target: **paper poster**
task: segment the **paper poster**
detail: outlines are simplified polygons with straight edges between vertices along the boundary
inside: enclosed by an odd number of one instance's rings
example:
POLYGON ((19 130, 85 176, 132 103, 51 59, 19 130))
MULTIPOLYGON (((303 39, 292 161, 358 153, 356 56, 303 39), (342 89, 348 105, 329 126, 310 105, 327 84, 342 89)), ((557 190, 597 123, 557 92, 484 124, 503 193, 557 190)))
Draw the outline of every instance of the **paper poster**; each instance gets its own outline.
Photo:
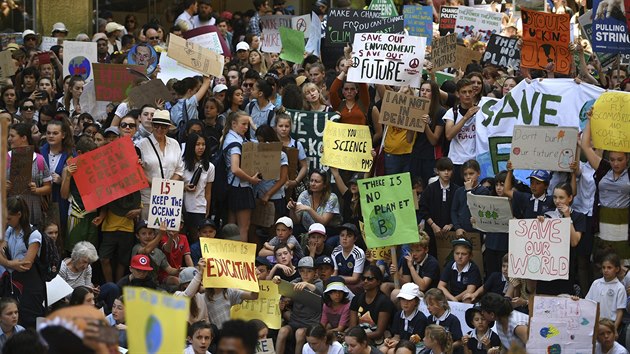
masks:
POLYGON ((141 44, 134 45, 129 51, 127 55, 127 64, 134 65, 138 65, 143 68, 142 72, 147 75, 151 75, 157 67, 158 61, 158 55, 154 48, 150 45, 146 43, 139 43, 141 44))
POLYGON ((396 7, 393 2, 393 0, 372 0, 367 10, 373 10, 380 11, 382 17, 391 17, 398 16, 398 13, 396 7))
MULTIPOLYGON (((377 260, 384 260, 389 263, 391 262, 391 247, 375 247, 373 248, 368 248, 365 252, 366 256, 366 260, 372 261, 377 260)), ((359 228, 364 242, 366 242, 365 229, 365 224, 361 221, 359 221, 359 228)))
POLYGON ((278 286, 278 290, 281 295, 285 297, 291 298, 294 302, 298 302, 312 309, 320 311, 322 307, 322 296, 314 293, 305 289, 303 290, 295 290, 295 284, 286 281, 286 280, 282 280, 278 286))
POLYGON ((382 105, 379 117, 379 122, 383 124, 409 130, 420 132, 424 132, 425 125, 421 118, 429 112, 430 100, 420 97, 387 90, 382 100, 382 105))
POLYGON ((160 291, 137 287, 125 286, 123 290, 127 329, 126 329, 129 347, 129 351, 133 353, 158 353, 162 354, 182 352, 182 342, 185 344, 189 314, 190 298, 186 296, 176 296, 160 291))
POLYGON ((308 39, 310 34, 311 19, 311 15, 310 14, 306 14, 306 15, 292 17, 291 20, 292 29, 297 30, 304 33, 304 38, 308 39))
POLYGON ((47 303, 50 305, 54 304, 58 301, 73 293, 74 289, 60 276, 56 275, 57 276, 50 281, 46 282, 47 298, 47 303))
POLYGON ((357 33, 354 38, 353 45, 354 55, 352 59, 352 65, 349 69, 347 81, 361 83, 376 83, 384 85, 420 87, 424 56, 425 56, 426 38, 394 34, 364 33, 357 33))
POLYGON ((487 64, 491 64, 498 67, 507 68, 511 67, 518 71, 520 65, 521 55, 520 50, 517 44, 518 42, 518 38, 508 38, 497 34, 493 34, 488 42, 488 44, 482 58, 482 63, 487 64))
POLYGON ((571 222, 570 218, 564 218, 554 219, 546 218, 542 223, 536 219, 510 219, 509 224, 509 261, 508 276, 522 279, 547 280, 568 279, 569 275, 570 228, 571 222))
POLYGON ((209 49, 213 50, 222 55, 226 57, 230 57, 232 56, 230 48, 230 45, 225 38, 221 33, 218 27, 210 25, 206 26, 203 26, 192 29, 185 32, 181 35, 187 40, 192 40, 194 44, 198 42, 203 46, 207 45, 209 49), (221 46, 221 50, 219 52, 218 48, 215 48, 214 39, 218 38, 221 46), (216 33, 217 37, 216 37, 210 33, 216 33), (196 39, 196 37, 202 37, 202 39, 196 39))
POLYGON ((432 45, 433 29, 433 6, 405 5, 403 9, 404 21, 405 28, 408 32, 409 35, 423 37, 427 38, 427 45, 432 45))
POLYGON ((335 9, 334 8, 329 11, 325 33, 327 44, 335 46, 345 46, 350 43, 355 39, 355 33, 403 33, 404 29, 404 17, 400 16, 385 18, 382 17, 379 11, 365 10, 335 9))
POLYGON ((600 96, 596 101, 593 108, 593 114, 591 118, 591 131, 593 147, 611 151, 626 152, 630 152, 630 93, 618 91, 607 91, 600 96))
POLYGON ((46 51, 50 51, 52 47, 59 44, 59 42, 58 38, 54 37, 42 36, 42 38, 40 46, 40 50, 46 52, 46 51))
POLYGON ((485 232, 507 233, 509 230, 509 220, 513 218, 510 201, 507 197, 488 196, 482 195, 477 195, 467 192, 467 204, 471 214, 473 227, 478 230, 485 232))
POLYGON ((256 198, 255 201, 255 208, 252 213, 251 218, 251 223, 258 226, 265 227, 270 227, 274 225, 275 221, 275 208, 273 203, 269 202, 265 203, 260 199, 256 198))
POLYGON ((287 109, 286 112, 292 117, 291 136, 303 145, 309 162, 309 169, 319 169, 321 166, 321 160, 323 148, 323 137, 326 124, 336 113, 291 110, 287 109))
POLYGON ((170 35, 167 55, 174 59, 180 64, 195 72, 208 76, 219 76, 223 75, 224 57, 209 49, 201 47, 197 44, 189 42, 182 38, 175 35, 170 35))
POLYGON ((372 147, 372 140, 370 131, 368 125, 356 125, 340 123, 330 121, 326 123, 323 138, 323 154, 321 159, 321 163, 327 166, 341 168, 345 170, 352 171, 368 172, 372 166, 373 160, 371 153, 372 147))
POLYGON ((459 38, 467 39, 481 34, 480 42, 487 42, 492 34, 497 34, 501 33, 501 26, 503 14, 491 11, 487 11, 467 6, 459 6, 457 15, 455 31, 458 35, 459 38))
POLYGON ((16 62, 12 59, 12 50, 5 50, 0 53, 0 79, 7 79, 14 75, 17 70, 16 62))
MULTIPOLYGON (((468 326, 465 317, 465 311, 474 306, 473 304, 469 304, 460 302, 447 301, 449 305, 451 314, 452 314, 458 318, 461 326, 462 333, 465 334, 469 332, 474 329, 468 326)), ((427 318, 431 315, 428 310, 425 301, 420 301, 418 308, 422 313, 424 313, 427 318)))
POLYGON ((280 164, 279 164, 281 157, 282 143, 278 142, 263 143, 247 142, 242 144, 241 165, 241 169, 246 173, 252 177, 256 172, 260 173, 263 179, 270 180, 278 180, 280 176, 280 164))
POLYGON ((455 68, 459 68, 465 71, 467 66, 473 62, 480 63, 482 57, 482 53, 476 50, 473 50, 461 45, 456 45, 456 57, 455 68))
POLYGON ((138 157, 130 137, 116 139, 110 143, 95 150, 79 155, 76 159, 77 171, 73 176, 83 201, 86 210, 94 210, 112 201, 149 186, 143 168, 138 162, 138 157))
POLYGON ((213 238, 200 238, 202 254, 207 263, 205 273, 203 277, 203 286, 207 288, 235 288, 247 291, 258 292, 259 288, 255 265, 256 249, 256 244, 213 238))
MULTIPOLYGON (((10 168, 9 179, 11 183, 11 189, 9 194, 13 196, 30 194, 30 184, 32 181, 32 174, 33 162, 34 146, 26 146, 12 149, 11 152, 10 168)), ((5 136, 8 136, 8 131, 5 131, 5 136)))
MULTIPOLYGON (((594 15, 592 19, 593 29, 591 40, 594 52, 615 53, 630 53, 630 29, 627 24, 624 14, 624 5, 623 0, 593 0, 593 9, 594 15)), ((630 13, 629 9, 625 7, 626 15, 630 13)))
POLYGON ((280 53, 284 47, 280 37, 280 27, 291 28, 292 24, 290 15, 266 15, 260 17, 260 27, 262 31, 261 42, 261 51, 269 53, 280 53))
MULTIPOLYGON (((453 250, 452 240, 453 241, 461 238, 453 231, 448 232, 435 235, 437 250, 437 258, 440 266, 444 267, 449 261, 453 260, 452 254, 453 250)), ((474 232, 466 232, 463 238, 467 239, 473 245, 472 260, 480 270, 482 275, 484 271, 482 251, 482 245, 481 234, 474 232)))
MULTIPOLYGON (((256 350, 255 353, 258 354, 276 354, 273 341, 271 338, 266 338, 264 339, 259 339, 256 346, 256 350)), ((231 319, 234 319, 233 315, 231 319)))
POLYGON ((431 57, 434 71, 440 70, 444 68, 452 67, 456 64, 457 60, 456 54, 457 44, 457 36, 454 32, 450 34, 436 38, 432 46, 431 57))
POLYGON ((391 175, 358 180, 361 210, 366 222, 365 231, 366 243, 369 248, 392 246, 418 242, 418 231, 413 200, 410 173, 391 175))
POLYGON ((458 14, 458 6, 441 6, 440 10, 439 29, 440 36, 444 36, 451 33, 455 32, 456 23, 458 14))
POLYGON ((138 65, 111 64, 93 63, 95 90, 96 100, 100 101, 115 102, 119 102, 127 98, 128 94, 138 77, 131 73, 129 69, 143 71, 143 67, 138 65))
POLYGON ((68 75, 80 75, 85 81, 89 81, 93 79, 92 64, 97 62, 97 44, 92 42, 64 41, 63 48, 63 73, 64 77, 68 75))
POLYGON ((574 127, 525 126, 525 125, 514 126, 510 157, 514 169, 529 170, 540 169, 552 171, 558 171, 571 172, 570 166, 571 162, 575 161, 578 154, 577 148, 578 134, 578 129, 574 127))
POLYGON ((172 231, 179 231, 182 215, 184 183, 183 181, 172 180, 155 177, 152 181, 151 188, 151 196, 149 208, 148 223, 148 227, 156 229, 160 229, 162 223, 166 223, 166 229, 172 231))
POLYGON ((303 62, 305 50, 304 33, 298 30, 294 30, 289 28, 281 27, 279 31, 283 47, 280 56, 281 59, 291 62, 299 64, 303 62))
MULTIPOLYGON (((581 28, 582 36, 582 40, 586 40, 592 46, 591 40, 593 37, 593 18, 592 9, 590 9, 585 13, 578 17, 578 21, 581 28)), ((607 67, 614 62, 615 58, 617 57, 618 53, 613 53, 595 52, 603 68, 607 67)), ((579 65, 579 62, 576 62, 576 65, 579 65)), ((621 65, 625 64, 622 61, 621 65)))
POLYGON ((147 104, 155 105, 157 100, 161 100, 165 102, 172 100, 173 96, 165 85, 161 79, 155 79, 146 81, 128 91, 128 96, 129 100, 133 107, 141 107, 147 104))
POLYGON ((218 32, 210 32, 190 38, 186 40, 192 43, 199 44, 201 47, 209 49, 219 54, 223 54, 223 50, 219 36, 218 32))
POLYGON ((178 64, 176 60, 173 59, 167 55, 160 55, 159 63, 160 71, 157 76, 165 85, 169 80, 174 78, 180 80, 187 77, 193 77, 199 75, 199 73, 195 71, 191 70, 184 66, 178 64))
POLYGON ((278 285, 269 280, 259 280, 259 291, 257 300, 245 300, 240 304, 232 306, 230 310, 230 319, 241 319, 247 321, 254 319, 258 319, 264 322, 270 329, 279 329, 281 326, 281 314, 279 306, 280 296, 278 289, 278 285))
POLYGON ((521 50, 521 65, 526 68, 543 69, 552 61, 555 63, 555 72, 564 74, 568 74, 570 70, 572 59, 572 55, 568 48, 570 40, 570 16, 567 14, 556 14, 531 11, 523 9, 521 12, 523 31, 523 44, 521 50))

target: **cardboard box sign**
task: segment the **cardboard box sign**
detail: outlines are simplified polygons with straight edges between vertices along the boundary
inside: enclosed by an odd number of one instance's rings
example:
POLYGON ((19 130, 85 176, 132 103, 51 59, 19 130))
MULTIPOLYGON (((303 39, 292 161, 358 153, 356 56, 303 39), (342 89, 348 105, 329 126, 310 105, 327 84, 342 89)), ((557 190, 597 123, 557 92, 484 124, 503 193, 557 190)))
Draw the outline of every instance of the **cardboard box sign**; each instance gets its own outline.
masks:
POLYGON ((262 143, 247 142, 242 145, 241 164, 241 169, 251 176, 257 172, 261 174, 262 178, 266 180, 278 180, 280 176, 280 162, 282 147, 282 142, 262 143))

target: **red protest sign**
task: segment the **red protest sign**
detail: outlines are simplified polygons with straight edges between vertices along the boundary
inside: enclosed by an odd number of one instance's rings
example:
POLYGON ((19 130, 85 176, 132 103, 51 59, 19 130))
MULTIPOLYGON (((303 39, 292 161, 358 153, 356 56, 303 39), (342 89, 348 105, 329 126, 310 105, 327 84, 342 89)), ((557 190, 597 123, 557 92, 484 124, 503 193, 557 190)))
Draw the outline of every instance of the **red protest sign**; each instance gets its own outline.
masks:
POLYGON ((132 140, 128 137, 118 139, 111 143, 90 152, 80 155, 76 159, 77 171, 73 176, 85 206, 86 210, 93 210, 121 197, 149 186, 143 169, 138 163, 138 159, 132 140))
POLYGON ((92 63, 94 76, 96 99, 98 101, 106 101, 110 102, 121 101, 127 98, 127 91, 131 89, 134 81, 138 78, 129 69, 141 72, 145 70, 142 66, 138 65, 110 64, 92 63))
POLYGON ((555 66, 555 72, 565 74, 569 74, 572 60, 572 55, 569 50, 570 34, 570 16, 567 14, 554 14, 527 10, 522 8, 521 13, 523 28, 523 43, 521 51, 521 66, 526 68, 545 69, 548 63, 554 62, 555 66))

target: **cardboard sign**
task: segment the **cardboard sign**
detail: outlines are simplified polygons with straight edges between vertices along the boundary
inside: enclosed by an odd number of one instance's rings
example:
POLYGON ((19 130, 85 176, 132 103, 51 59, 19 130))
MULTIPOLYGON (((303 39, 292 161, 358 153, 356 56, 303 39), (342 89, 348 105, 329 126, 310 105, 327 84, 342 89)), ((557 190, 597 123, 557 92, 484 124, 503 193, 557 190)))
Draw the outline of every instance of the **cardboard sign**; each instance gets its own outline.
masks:
MULTIPOLYGON (((449 231, 451 232, 442 233, 435 235, 437 250, 437 258, 441 267, 443 267, 451 260, 453 260, 452 255, 453 248, 452 241, 459 239, 459 238, 454 231, 449 231)), ((472 260, 478 267, 482 275, 484 271, 483 263, 481 235, 478 233, 466 232, 463 238, 467 239, 473 245, 472 260)))
POLYGON ((433 29, 433 6, 405 5, 403 9, 404 21, 404 25, 409 35, 423 37, 427 38, 427 45, 432 45, 433 29))
POLYGON ((260 17, 260 28, 262 29, 261 44, 261 51, 269 53, 281 53, 283 46, 280 36, 280 28, 291 28, 292 24, 290 15, 267 15, 260 17))
MULTIPOLYGON (((384 260, 389 263, 391 262, 391 247, 375 247, 373 248, 369 248, 365 251, 366 259, 370 261, 379 260, 384 260)), ((359 220, 359 228, 364 242, 366 242, 365 230, 365 226, 363 222, 359 220)))
POLYGON ((618 91, 607 91, 598 98, 593 107, 593 114, 591 118, 591 125, 592 139, 594 147, 610 151, 626 152, 630 152, 630 93, 618 91))
POLYGON ((30 184, 32 181, 32 175, 34 146, 26 146, 12 149, 11 152, 10 171, 9 178, 11 182, 11 188, 10 195, 21 195, 30 194, 30 184))
MULTIPOLYGON (((596 14, 593 18, 593 31, 591 41, 593 47, 593 51, 597 52, 612 53, 630 53, 630 29, 626 22, 626 18, 619 16, 624 10, 623 0, 614 1, 608 0, 595 0, 593 3, 593 10, 596 14)), ((630 9, 626 8, 626 16, 630 16, 630 9)))
POLYGON ((306 306, 316 310, 320 310, 322 306, 322 296, 314 293, 305 289, 303 290, 294 290, 294 284, 286 281, 287 280, 281 280, 280 284, 278 285, 278 289, 280 294, 285 297, 291 298, 294 302, 298 302, 306 306))
POLYGON ((116 139, 110 143, 87 153, 79 155, 76 159, 77 171, 73 176, 83 201, 86 210, 94 210, 112 201, 149 186, 144 171, 138 161, 138 157, 130 137, 116 139))
POLYGON ((426 38, 394 34, 364 33, 357 33, 354 38, 353 45, 354 55, 352 59, 352 65, 348 71, 347 81, 361 83, 376 83, 384 85, 420 87, 423 62, 425 54, 426 38))
POLYGON ((258 172, 261 174, 263 179, 270 180, 278 180, 280 177, 280 162, 282 147, 282 142, 263 143, 247 142, 242 145, 241 165, 241 169, 249 175, 251 176, 258 172))
POLYGON ((424 132, 425 125, 422 119, 423 115, 428 114, 430 104, 430 100, 417 96, 399 93, 387 90, 383 98, 379 118, 380 123, 404 129, 420 132, 424 132))
POLYGON ((154 79, 153 80, 145 81, 138 86, 132 88, 128 93, 128 97, 133 107, 141 107, 147 104, 155 105, 157 100, 162 100, 166 102, 172 100, 172 95, 161 79, 154 79))
MULTIPOLYGON (((267 338, 263 339, 259 339, 256 346, 256 350, 255 353, 258 354, 276 354, 273 342, 274 341, 270 338, 267 338)), ((234 318, 233 316, 232 319, 234 318)))
POLYGON ((506 68, 511 67, 518 71, 520 65, 520 61, 521 55, 519 47, 517 46, 518 38, 509 38, 496 34, 492 34, 482 58, 482 63, 487 64, 491 64, 495 66, 506 68))
POLYGON ((178 62, 167 55, 160 55, 159 63, 160 71, 157 76, 165 85, 169 80, 174 78, 180 80, 187 77, 193 77, 198 75, 198 73, 183 66, 178 64, 178 62))
POLYGON ((568 74, 570 70, 572 59, 572 55, 568 48, 570 40, 570 16, 567 14, 555 14, 532 11, 523 9, 521 14, 523 29, 523 44, 521 50, 521 65, 527 68, 544 69, 551 60, 555 63, 555 71, 564 74, 568 74))
POLYGON ((63 48, 63 73, 64 77, 68 75, 80 75, 85 81, 89 81, 93 79, 92 64, 97 62, 97 44, 93 42, 64 41, 63 48))
POLYGON ((175 60, 180 64, 195 72, 208 76, 221 76, 223 73, 224 60, 223 56, 218 54, 210 49, 204 48, 197 44, 189 42, 182 38, 175 35, 170 35, 167 55, 175 60))
POLYGON ((390 246, 418 242, 418 228, 416 222, 415 210, 413 202, 413 192, 409 173, 390 175, 359 180, 358 182, 361 210, 367 225, 365 229, 366 243, 369 248, 390 246))
POLYGON ((304 58, 305 46, 304 37, 304 33, 300 31, 282 27, 279 30, 279 31, 282 42, 283 48, 279 58, 286 60, 293 63, 302 63, 304 58))
POLYGON ((323 139, 324 141, 323 147, 322 164, 328 166, 341 168, 351 171, 355 171, 368 172, 372 166, 373 160, 371 153, 372 147, 372 140, 368 125, 357 125, 338 123, 330 121, 326 123, 323 139))
MULTIPOLYGON (((582 35, 582 39, 586 40, 590 43, 592 48, 591 38, 593 37, 592 8, 588 10, 588 11, 578 18, 578 21, 581 29, 582 35)), ((611 53, 595 52, 603 68, 605 68, 612 64, 617 56, 617 53, 611 53)), ((576 61, 576 65, 579 65, 579 61, 576 61)), ((623 61, 621 64, 624 65, 623 61)))
POLYGON ((458 14, 458 6, 441 6, 440 10, 439 29, 440 36, 445 36, 448 34, 455 32, 456 23, 458 14))
POLYGON ((460 68, 465 71, 468 65, 474 62, 479 63, 481 62, 482 54, 478 51, 470 49, 464 46, 456 45, 456 59, 455 68, 460 68))
POLYGON ((275 208, 273 203, 265 203, 261 200, 256 198, 255 201, 255 208, 251 216, 251 223, 258 226, 265 227, 270 227, 274 225, 275 217, 275 208))
POLYGON ((133 86, 133 84, 137 77, 131 73, 129 69, 143 71, 144 67, 137 65, 111 64, 93 63, 96 99, 100 101, 116 102, 121 101, 127 98, 127 94, 133 86))
POLYGON ((433 67, 435 71, 443 69, 443 68, 452 67, 456 64, 457 60, 456 51, 457 53, 457 36, 455 33, 453 33, 435 39, 432 47, 431 56, 433 67))
POLYGON ((256 244, 221 239, 209 238, 200 238, 202 254, 207 263, 206 270, 203 279, 203 285, 207 288, 238 288, 246 291, 259 292, 258 280, 256 274, 255 260, 256 254, 256 244))
POLYGON ((155 177, 152 181, 151 188, 151 197, 149 209, 148 224, 149 228, 159 229, 162 223, 165 223, 167 230, 174 231, 179 231, 182 214, 183 199, 184 181, 179 181, 159 178, 155 177))
POLYGON ((219 38, 219 33, 215 32, 210 32, 193 37, 186 40, 192 43, 199 44, 201 47, 209 49, 219 54, 224 54, 220 39, 219 38))
POLYGON ((297 178, 299 166, 299 152, 298 148, 294 148, 283 146, 282 151, 287 155, 288 163, 289 163, 288 168, 288 180, 294 180, 297 178))
POLYGON ((574 300, 568 297, 534 296, 530 309, 529 337, 527 343, 527 352, 538 353, 549 353, 553 352, 572 353, 593 353, 598 324, 599 312, 598 302, 582 299, 574 300))
MULTIPOLYGON (((230 45, 226 40, 221 33, 219 28, 215 26, 209 25, 195 28, 191 30, 186 31, 181 35, 187 40, 193 40, 193 44, 196 42, 195 37, 201 36, 205 38, 198 41, 201 43, 207 43, 215 38, 213 35, 210 35, 212 39, 206 39, 205 36, 211 33, 216 33, 220 43, 221 47, 221 51, 219 51, 214 48, 214 44, 209 45, 208 49, 214 50, 218 53, 224 56, 229 57, 233 57, 230 49, 230 45)), ((207 44, 202 44, 203 47, 207 44)))
POLYGON ((485 232, 507 233, 509 230, 509 220, 513 218, 510 201, 507 197, 488 196, 482 195, 477 195, 467 192, 467 204, 471 214, 473 227, 478 230, 485 232))
POLYGON ((309 169, 319 169, 321 165, 320 161, 322 156, 323 148, 323 137, 325 126, 328 120, 334 116, 335 113, 291 110, 287 109, 287 114, 291 115, 292 121, 292 128, 291 136, 302 144, 309 161, 309 169))
POLYGON ((578 155, 577 151, 578 129, 574 127, 529 126, 521 125, 514 127, 510 156, 510 159, 514 168, 528 170, 541 169, 553 171, 558 171, 571 172, 570 166, 571 162, 575 161, 578 155))
POLYGON ((372 0, 367 10, 373 10, 380 11, 382 17, 391 17, 398 16, 397 10, 392 0, 372 0))
POLYGON ((511 219, 509 223, 509 261, 508 276, 522 279, 547 280, 568 279, 569 273, 570 229, 571 222, 570 218, 551 219, 547 218, 542 222, 535 219, 511 219))
POLYGON ((492 34, 497 34, 501 33, 502 13, 487 11, 476 8, 465 6, 459 6, 458 9, 455 32, 458 33, 458 37, 466 39, 481 34, 480 42, 487 42, 492 34))
POLYGON ((182 345, 185 341, 188 323, 190 298, 186 296, 176 296, 163 292, 145 288, 126 286, 123 290, 126 318, 127 332, 129 351, 133 353, 178 353, 182 351, 182 345))
POLYGON ((304 38, 308 39, 310 34, 311 21, 311 17, 310 13, 305 15, 299 16, 295 16, 291 18, 291 23, 292 27, 290 28, 300 31, 304 33, 304 38))
POLYGON ((245 300, 240 304, 232 306, 230 310, 230 315, 231 319, 242 319, 247 321, 253 319, 258 319, 263 321, 270 329, 279 329, 281 326, 281 314, 279 306, 280 294, 278 290, 278 285, 269 280, 259 280, 259 291, 257 300, 245 300))
POLYGON ((3 50, 5 51, 0 52, 0 79, 7 79, 14 75, 17 70, 16 64, 12 57, 12 51, 8 50, 3 50))
POLYGON ((325 33, 327 45, 344 46, 353 41, 356 33, 404 33, 404 17, 400 16, 385 18, 382 17, 379 11, 365 10, 333 9, 329 11, 325 33))

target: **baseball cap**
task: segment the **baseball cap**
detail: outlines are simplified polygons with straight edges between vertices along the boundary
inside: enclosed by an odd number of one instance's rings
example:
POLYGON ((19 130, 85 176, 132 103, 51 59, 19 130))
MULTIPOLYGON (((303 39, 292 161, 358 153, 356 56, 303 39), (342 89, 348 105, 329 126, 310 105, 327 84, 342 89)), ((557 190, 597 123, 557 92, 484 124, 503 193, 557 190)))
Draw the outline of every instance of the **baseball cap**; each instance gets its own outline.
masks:
POLYGON ((236 47, 236 51, 239 52, 237 51, 243 50, 248 51, 250 49, 249 45, 245 42, 239 42, 236 47))
POLYGON ((227 90, 229 88, 225 85, 223 84, 219 84, 215 86, 212 91, 213 93, 213 94, 222 92, 227 90))
POLYGON ((268 257, 258 256, 255 259, 255 264, 256 266, 261 265, 263 265, 267 267, 268 268, 272 268, 271 262, 266 258, 268 257))
POLYGON ((120 133, 118 127, 114 126, 112 126, 104 130, 104 136, 106 136, 109 134, 115 134, 116 136, 120 136, 120 133))
POLYGON ((284 216, 278 219, 274 225, 281 224, 285 225, 288 228, 293 228, 293 223, 291 219, 291 218, 284 216))
POLYGON ((216 230, 217 229, 216 225, 212 220, 208 219, 204 219, 204 221, 198 226, 198 230, 200 230, 204 228, 205 227, 211 227, 216 230))
POLYGON ((134 230, 136 234, 137 233, 143 228, 149 228, 148 225, 147 221, 143 220, 140 220, 136 225, 134 230))
POLYGON ((332 260, 329 256, 325 255, 324 255, 317 257, 317 259, 315 261, 315 266, 318 267, 322 266, 323 265, 327 265, 333 267, 334 267, 333 261, 332 260))
POLYGON ((550 182, 551 176, 549 172, 545 170, 535 170, 530 174, 529 179, 533 178, 541 182, 549 184, 548 183, 550 182))
POLYGON ((153 269, 150 264, 150 259, 147 255, 139 254, 132 257, 130 266, 135 269, 148 271, 152 271, 153 269))
POLYGON ((124 26, 121 25, 121 24, 114 22, 110 22, 106 24, 105 30, 107 33, 111 33, 115 31, 120 30, 120 31, 124 30, 124 26))
POLYGON ((194 267, 186 267, 180 272, 179 276, 179 280, 180 284, 188 283, 191 282, 197 273, 198 272, 196 268, 194 267))
POLYGON ((451 240, 452 246, 462 245, 467 247, 472 250, 473 247, 471 242, 468 240, 464 238, 460 238, 452 241, 451 240))
POLYGON ((411 283, 407 283, 403 284, 398 295, 397 294, 397 298, 402 298, 407 300, 411 300, 415 298, 421 299, 421 293, 417 284, 410 282, 411 283))
POLYGON ((321 234, 325 236, 327 235, 325 226, 320 223, 313 223, 309 228, 308 233, 309 235, 313 233, 316 233, 321 234))
POLYGON ((298 263, 297 268, 314 268, 314 263, 313 258, 309 256, 304 256, 306 257, 301 258, 298 263))
POLYGON ((341 224, 340 231, 345 230, 346 230, 351 233, 355 236, 357 237, 360 236, 359 232, 357 228, 354 224, 350 223, 346 223, 342 225, 341 224))

